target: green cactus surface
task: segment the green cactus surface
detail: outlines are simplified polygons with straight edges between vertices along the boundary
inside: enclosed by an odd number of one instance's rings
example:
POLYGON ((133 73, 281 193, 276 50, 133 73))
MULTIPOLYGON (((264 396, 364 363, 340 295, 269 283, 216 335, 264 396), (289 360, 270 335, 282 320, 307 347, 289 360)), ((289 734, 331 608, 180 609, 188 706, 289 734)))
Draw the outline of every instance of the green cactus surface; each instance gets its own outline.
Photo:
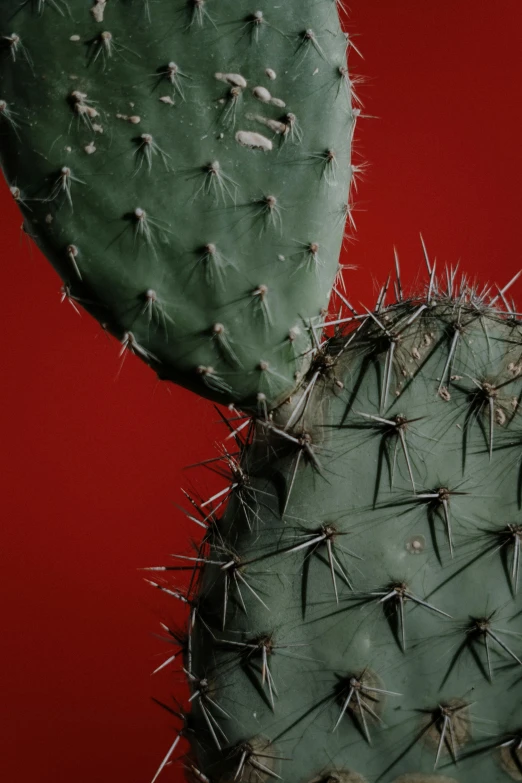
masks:
POLYGON ((357 168, 351 165, 351 140, 356 117, 347 65, 348 37, 342 32, 334 0, 291 0, 254 3, 243 0, 2 0, 0 11, 0 154, 5 176, 25 218, 25 225, 64 280, 64 291, 97 318, 129 350, 151 365, 162 379, 172 380, 219 401, 252 404, 260 393, 271 403, 292 391, 310 363, 308 323, 320 319, 334 283, 347 213, 350 181, 357 168))
POLYGON ((2 0, 0 11, 0 155, 6 180, 24 215, 24 225, 63 278, 63 294, 88 311, 128 350, 149 364, 161 379, 174 381, 229 406, 226 440, 206 466, 227 473, 226 486, 209 498, 187 497, 188 524, 201 535, 166 565, 150 565, 149 583, 188 611, 184 628, 163 626, 174 652, 159 668, 181 664, 192 691, 188 703, 163 704, 180 723, 152 781, 167 779, 173 761, 180 760, 189 779, 206 783, 500 783, 522 780, 522 559, 522 337, 520 317, 501 292, 473 287, 449 268, 441 282, 425 251, 428 279, 425 288, 405 297, 397 263, 396 302, 387 305, 387 283, 372 310, 356 311, 335 284, 353 182, 361 169, 350 158, 358 107, 345 59, 351 44, 339 23, 339 0, 334 0, 125 0, 2 0), (332 290, 343 307, 334 321, 327 313, 332 290))
MULTIPOLYGON (((206 536, 184 561, 196 565, 191 587, 182 595, 192 607, 189 634, 179 639, 194 694, 183 730, 193 747, 192 766, 196 779, 213 781, 267 781, 277 776, 292 783, 450 783, 499 783, 522 779, 522 717, 521 550, 522 338, 519 322, 473 289, 454 290, 453 274, 448 274, 450 290, 438 286, 432 268, 427 294, 352 317, 353 331, 331 338, 317 354, 300 391, 266 418, 251 419, 249 436, 223 451, 223 463, 230 468, 228 508, 220 515, 222 496, 199 506, 199 522, 208 526, 206 536)), ((150 580, 161 589, 174 590, 165 573, 150 580)))

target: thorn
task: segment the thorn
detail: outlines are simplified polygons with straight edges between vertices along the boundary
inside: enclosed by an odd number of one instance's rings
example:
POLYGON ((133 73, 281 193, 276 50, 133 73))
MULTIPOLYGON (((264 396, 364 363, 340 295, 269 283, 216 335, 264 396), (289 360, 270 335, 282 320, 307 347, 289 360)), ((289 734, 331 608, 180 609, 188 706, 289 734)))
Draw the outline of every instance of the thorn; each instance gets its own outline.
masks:
POLYGON ((382 724, 381 718, 370 706, 369 701, 372 700, 379 704, 378 694, 401 697, 403 694, 392 692, 387 690, 376 688, 366 684, 364 680, 366 669, 360 675, 349 677, 346 682, 348 687, 348 694, 343 703, 342 709, 337 721, 332 731, 336 730, 347 710, 353 702, 354 696, 357 703, 358 713, 352 705, 352 718, 360 719, 363 725, 363 730, 368 744, 372 744, 369 730, 364 713, 368 712, 377 722, 382 724))
POLYGON ((430 305, 431 301, 435 284, 436 261, 434 261, 430 275, 429 285, 427 297, 427 304, 430 305))
POLYGON ((451 619, 451 615, 439 609, 433 605, 419 598, 410 591, 405 583, 396 583, 391 585, 386 591, 372 592, 369 594, 379 598, 378 603, 384 604, 392 599, 399 607, 399 616, 401 631, 401 639, 403 652, 407 651, 406 650, 405 617, 404 610, 404 605, 407 599, 422 607, 429 610, 451 619))
POLYGON ((522 270, 519 270, 513 277, 499 292, 496 296, 491 299, 489 304, 491 306, 496 302, 499 297, 504 295, 509 289, 518 279, 522 273, 522 270))
POLYGON ((398 253, 396 248, 394 246, 395 269, 396 273, 397 289, 398 294, 397 297, 398 301, 403 301, 403 292, 400 273, 399 258, 398 253))
POLYGON ((379 294, 376 305, 375 310, 376 313, 380 313, 381 310, 385 302, 386 296, 389 286, 391 275, 388 275, 387 279, 379 294))
POLYGON ((427 268, 428 274, 431 278, 432 272, 432 270, 430 262, 425 243, 423 238, 422 233, 420 233, 420 237, 425 263, 427 268))
POLYGON ((160 765, 156 773, 152 779, 151 783, 155 783, 155 782, 165 767, 168 763, 174 752, 181 738, 183 732, 181 730, 178 734, 175 740, 169 749, 166 755, 160 765))

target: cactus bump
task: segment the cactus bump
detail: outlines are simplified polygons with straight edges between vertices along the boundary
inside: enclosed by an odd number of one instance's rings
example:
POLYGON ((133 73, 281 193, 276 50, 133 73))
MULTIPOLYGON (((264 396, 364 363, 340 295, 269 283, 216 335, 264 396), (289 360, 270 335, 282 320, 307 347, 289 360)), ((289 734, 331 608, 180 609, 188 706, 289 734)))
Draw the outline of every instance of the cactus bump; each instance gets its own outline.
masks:
POLYGON ((0 156, 6 181, 22 212, 25 227, 63 279, 63 295, 92 315, 120 342, 120 355, 130 352, 148 364, 164 382, 176 382, 220 404, 225 436, 214 460, 203 463, 226 474, 224 488, 208 499, 186 495, 187 549, 146 568, 147 582, 187 614, 183 627, 165 627, 169 655, 157 670, 186 673, 192 695, 182 704, 164 700, 179 726, 151 774, 152 781, 172 779, 175 760, 188 780, 204 783, 499 783, 522 780, 522 421, 522 336, 520 316, 509 295, 514 279, 501 289, 472 283, 451 267, 439 274, 423 242, 425 285, 409 292, 398 265, 370 308, 355 307, 343 286, 339 254, 351 210, 351 195, 364 164, 353 162, 351 146, 359 108, 347 62, 353 43, 341 28, 338 0, 300 0, 254 5, 236 0, 5 0, 0 11, 0 156))

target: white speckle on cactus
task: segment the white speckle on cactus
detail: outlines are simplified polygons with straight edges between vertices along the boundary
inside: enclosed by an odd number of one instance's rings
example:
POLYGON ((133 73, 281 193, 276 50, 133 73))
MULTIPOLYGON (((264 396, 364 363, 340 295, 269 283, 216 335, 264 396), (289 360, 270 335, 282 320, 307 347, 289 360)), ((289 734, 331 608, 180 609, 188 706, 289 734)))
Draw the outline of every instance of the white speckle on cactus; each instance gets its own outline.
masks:
POLYGON ((407 541, 406 546, 406 550, 412 554, 418 554, 422 553, 426 546, 426 541, 423 535, 416 535, 407 541))
POLYGON ((504 411, 500 408, 496 408, 495 411, 495 420, 496 424, 502 426, 506 423, 507 419, 507 417, 504 411))
POLYGON ((252 92, 255 98, 264 103, 270 103, 272 98, 271 94, 268 89, 261 86, 256 86, 252 92))
POLYGON ((275 80, 277 77, 277 75, 275 71, 271 68, 266 68, 265 71, 265 73, 270 80, 275 80))
POLYGON ((274 133, 284 135, 287 129, 287 125, 281 121, 275 120, 265 117, 261 115, 257 115, 247 114, 247 119, 252 120, 264 125, 274 132, 274 133))
POLYGON ((88 97, 87 93, 82 92, 78 90, 73 90, 70 95, 70 96, 73 100, 73 101, 77 103, 88 102, 88 97))
POLYGON ((101 23, 104 19, 104 13, 106 5, 107 0, 95 0, 94 6, 90 10, 91 13, 95 21, 101 23))
POLYGON ((141 117, 137 115, 131 115, 131 116, 119 113, 117 113, 115 118, 123 120, 135 125, 139 124, 141 121, 141 117))
POLYGON ((274 148, 271 140, 259 133, 247 131, 238 131, 235 137, 237 142, 243 146, 252 149, 259 149, 265 151, 270 151, 274 148))
POLYGON ((269 91, 269 90, 262 86, 258 86, 253 89, 253 93, 254 97, 263 103, 274 105, 281 108, 285 107, 285 102, 280 99, 273 97, 269 91))
POLYGON ((235 86, 243 88, 247 88, 247 81, 241 74, 231 73, 227 73, 215 72, 215 78, 220 81, 230 84, 231 86, 235 86))
POLYGON ((94 107, 79 103, 75 105, 75 109, 78 114, 83 117, 87 117, 89 119, 93 119, 99 116, 98 112, 94 107))

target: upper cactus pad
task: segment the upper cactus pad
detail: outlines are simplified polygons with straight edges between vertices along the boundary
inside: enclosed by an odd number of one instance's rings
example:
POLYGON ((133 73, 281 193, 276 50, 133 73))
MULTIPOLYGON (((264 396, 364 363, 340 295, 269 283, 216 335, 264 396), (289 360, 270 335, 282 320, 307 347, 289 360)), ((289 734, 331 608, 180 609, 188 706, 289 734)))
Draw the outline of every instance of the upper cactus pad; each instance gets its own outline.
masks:
POLYGON ((223 0, 26 0, 3 0, 1 5, 0 152, 5 176, 30 230, 65 282, 66 290, 133 352, 152 365, 159 375, 217 399, 251 404, 261 392, 270 403, 288 394, 307 367, 310 342, 309 322, 325 308, 338 266, 352 172, 350 149, 355 116, 346 64, 348 41, 340 27, 335 0, 288 0, 278 4, 223 0))

